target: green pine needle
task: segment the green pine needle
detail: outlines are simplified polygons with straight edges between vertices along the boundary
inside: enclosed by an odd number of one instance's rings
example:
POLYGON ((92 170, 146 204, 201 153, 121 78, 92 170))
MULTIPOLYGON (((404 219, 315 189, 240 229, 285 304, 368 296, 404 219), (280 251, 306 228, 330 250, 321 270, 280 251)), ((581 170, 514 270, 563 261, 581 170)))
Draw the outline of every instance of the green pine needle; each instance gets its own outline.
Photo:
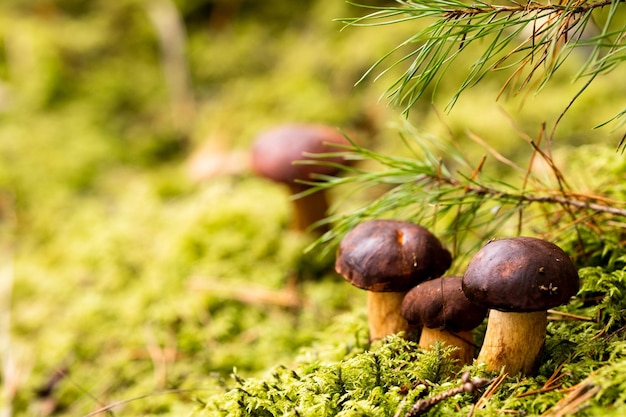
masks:
MULTIPOLYGON (((382 6, 364 17, 343 20, 349 25, 372 26, 411 22, 415 27, 415 33, 377 61, 364 75, 359 82, 381 67, 379 78, 391 70, 404 65, 403 73, 387 88, 387 95, 392 104, 404 107, 407 114, 420 98, 432 90, 433 96, 452 65, 467 67, 465 78, 449 100, 447 110, 452 108, 462 93, 494 72, 504 72, 508 75, 501 92, 515 95, 529 89, 540 91, 554 76, 574 50, 584 48, 588 58, 574 79, 584 79, 613 70, 626 59, 624 16, 624 0, 569 0, 563 4, 530 2, 524 5, 510 0, 502 4, 448 0, 398 1, 399 6, 382 6)), ((581 90, 588 88, 586 83, 581 90)), ((616 117, 623 117, 623 112, 616 117)))

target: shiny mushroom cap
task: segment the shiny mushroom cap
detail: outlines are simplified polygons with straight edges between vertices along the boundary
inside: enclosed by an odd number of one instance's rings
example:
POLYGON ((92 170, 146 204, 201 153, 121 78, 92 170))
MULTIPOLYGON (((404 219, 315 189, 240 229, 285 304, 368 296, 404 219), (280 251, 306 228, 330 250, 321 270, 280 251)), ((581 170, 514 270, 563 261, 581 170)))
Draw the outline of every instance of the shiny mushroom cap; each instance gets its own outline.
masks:
POLYGON ((259 175, 277 182, 288 184, 292 184, 297 180, 313 180, 312 174, 321 174, 330 175, 337 172, 337 168, 328 165, 312 164, 294 164, 295 161, 304 160, 313 160, 323 162, 343 163, 344 159, 339 157, 321 158, 312 158, 309 154, 336 152, 341 149, 329 144, 349 145, 348 141, 337 129, 321 125, 291 124, 269 130, 260 134, 253 143, 251 160, 252 170, 259 175))
POLYGON ((462 291, 462 276, 449 276, 423 282, 414 287, 405 295, 402 305, 402 316, 411 324, 422 325, 427 328, 444 330, 452 332, 460 332, 474 329, 485 319, 488 309, 471 302, 462 291))
POLYGON ((410 222, 394 220, 370 220, 360 224, 345 235, 340 244, 335 266, 336 271, 355 286, 372 292, 402 292, 407 291, 420 282, 441 276, 451 265, 451 254, 432 233, 423 227, 410 222))
POLYGON ((468 298, 474 302, 492 309, 508 312, 528 312, 546 310, 567 303, 579 290, 579 278, 576 268, 567 254, 555 244, 541 239, 528 237, 515 237, 491 241, 481 248, 471 260, 463 277, 463 290, 468 298))

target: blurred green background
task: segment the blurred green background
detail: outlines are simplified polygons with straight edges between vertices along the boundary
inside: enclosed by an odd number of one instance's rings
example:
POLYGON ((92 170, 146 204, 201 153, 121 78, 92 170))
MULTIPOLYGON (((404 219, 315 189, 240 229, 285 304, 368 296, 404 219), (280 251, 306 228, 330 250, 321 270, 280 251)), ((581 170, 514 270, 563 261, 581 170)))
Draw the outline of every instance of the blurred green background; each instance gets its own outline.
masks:
MULTIPOLYGON (((301 348, 343 333, 324 334, 328 326, 361 317, 365 296, 333 274, 330 259, 301 254, 312 238, 289 231, 290 206, 286 190, 246 172, 246 152, 255 135, 263 129, 291 121, 323 123, 353 132, 360 143, 385 152, 403 152, 393 125, 400 117, 400 111, 389 106, 382 95, 401 67, 374 81, 374 76, 354 85, 374 62, 411 34, 411 24, 346 28, 336 19, 363 15, 369 11, 338 0, 263 1, 239 0, 3 0, 0 6, 0 264, 2 289, 0 304, 1 415, 85 415, 108 403, 169 389, 181 390, 126 403, 120 415, 180 415, 196 408, 201 388, 211 392, 236 368, 240 374, 253 375, 274 364, 289 363, 301 348), (241 289, 282 293, 293 274, 307 276, 301 287, 306 306, 296 311, 273 301, 246 301, 241 289)), ((466 136, 472 131, 510 159, 526 161, 531 150, 523 136, 538 137, 542 123, 553 124, 576 90, 566 73, 538 95, 494 101, 505 75, 498 74, 467 92, 449 114, 442 110, 457 85, 457 67, 449 72, 437 95, 421 102, 408 117, 420 130, 458 140, 472 158, 486 153, 466 136)), ((591 128, 616 114, 615 102, 626 93, 620 74, 610 74, 575 104, 559 127, 554 152, 600 172, 608 164, 622 164, 615 150, 621 132, 591 128), (599 163, 586 160, 592 151, 599 163)), ((599 178, 574 176, 583 188, 596 186, 599 178)), ((393 2, 369 1, 377 6, 393 2)))

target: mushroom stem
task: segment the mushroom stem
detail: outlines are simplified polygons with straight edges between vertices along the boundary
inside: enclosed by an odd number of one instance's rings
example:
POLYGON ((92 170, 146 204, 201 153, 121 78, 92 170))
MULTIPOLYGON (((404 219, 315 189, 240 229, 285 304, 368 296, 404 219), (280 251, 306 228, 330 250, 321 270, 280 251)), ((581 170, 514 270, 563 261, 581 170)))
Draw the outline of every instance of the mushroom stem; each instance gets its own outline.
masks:
POLYGON ((511 312, 503 312, 496 310, 490 310, 487 328, 483 344, 476 361, 486 363, 488 371, 499 372, 503 366, 509 375, 514 375, 518 373, 531 374, 536 371, 539 356, 543 347, 546 335, 547 315, 546 311, 517 313, 511 312))
POLYGON ((474 358, 475 348, 472 330, 466 331, 462 331, 454 333, 446 330, 434 329, 423 327, 419 342, 419 346, 425 349, 429 349, 438 342, 444 346, 454 346, 459 348, 450 353, 449 359, 458 360, 459 368, 466 364, 471 364, 474 358))
MULTIPOLYGON (((292 199, 292 206, 294 207, 293 220, 293 228, 298 231, 308 232, 311 225, 325 218, 329 207, 326 193, 322 190, 292 199)), ((307 188, 297 185, 293 185, 289 187, 292 196, 307 190, 307 188)), ((326 224, 315 228, 315 232, 322 233, 327 230, 326 224)))
POLYGON ((401 314, 401 307, 405 292, 378 292, 368 291, 367 305, 369 326, 369 339, 372 341, 403 331, 407 334, 410 330, 414 329, 401 314))

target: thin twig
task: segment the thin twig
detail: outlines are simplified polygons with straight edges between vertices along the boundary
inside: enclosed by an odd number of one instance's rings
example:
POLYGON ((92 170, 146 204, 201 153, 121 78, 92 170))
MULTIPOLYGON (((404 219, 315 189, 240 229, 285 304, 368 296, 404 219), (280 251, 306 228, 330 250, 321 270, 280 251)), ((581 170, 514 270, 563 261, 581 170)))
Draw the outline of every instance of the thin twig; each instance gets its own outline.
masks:
POLYGON ((585 402, 594 397, 601 388, 593 384, 586 379, 575 386, 573 390, 571 390, 570 394, 560 400, 546 412, 541 415, 543 417, 561 417, 578 412, 585 402))
POLYGON ((476 403, 475 408, 483 408, 487 403, 490 399, 501 386, 508 376, 508 373, 503 373, 494 379, 489 387, 483 394, 476 403))
POLYGON ((405 417, 416 417, 422 415, 434 406, 446 399, 461 393, 474 393, 479 389, 491 383, 494 379, 480 378, 471 378, 471 377, 469 372, 465 372, 462 377, 462 384, 459 386, 441 393, 432 397, 422 399, 417 401, 405 415, 405 417))
POLYGON ((487 195, 498 196, 507 199, 516 200, 520 202, 537 203, 550 203, 579 208, 585 208, 600 213, 612 214, 617 216, 626 217, 626 209, 587 201, 576 198, 572 198, 573 194, 565 191, 559 195, 542 195, 526 194, 522 195, 509 193, 499 190, 484 186, 476 185, 468 186, 468 191, 483 195, 487 195))
MULTIPOLYGON (((591 10, 604 7, 614 3, 610 0, 603 0, 591 3, 587 3, 581 0, 577 5, 573 6, 568 4, 558 4, 550 3, 546 4, 534 3, 522 4, 514 6, 490 5, 482 2, 481 6, 476 6, 447 10, 445 14, 449 19, 456 19, 464 17, 474 16, 487 13, 506 13, 510 14, 521 13, 544 12, 566 12, 574 14, 581 14, 591 10)), ((621 0, 622 3, 626 0, 621 0)))
MULTIPOLYGON (((514 162, 507 158, 496 150, 491 146, 484 140, 477 135, 470 131, 468 131, 467 134, 469 138, 477 143, 481 146, 489 151, 492 156, 502 163, 520 172, 524 173, 526 171, 520 167, 514 162)), ((484 162, 484 158, 481 162, 481 167, 484 162)), ((471 177, 474 178, 474 175, 471 177)))
POLYGON ((195 389, 172 389, 157 391, 136 396, 135 397, 113 402, 107 405, 101 407, 83 416, 84 417, 91 417, 96 416, 103 413, 110 413, 114 409, 121 406, 128 404, 135 401, 147 398, 154 396, 171 394, 190 393, 204 391, 210 391, 213 389, 205 388, 207 389, 200 388, 195 389))
POLYGON ((567 319, 578 321, 588 321, 593 322, 596 320, 595 319, 588 317, 560 311, 551 309, 550 309, 546 311, 550 314, 551 314, 564 317, 567 319))
POLYGON ((557 367, 552 374, 546 381, 542 387, 536 390, 529 391, 516 395, 516 398, 521 398, 538 394, 549 392, 560 388, 562 384, 560 380, 566 376, 566 374, 560 374, 565 362, 557 367))
POLYGON ((218 283, 217 280, 201 279, 192 279, 189 285, 190 289, 207 292, 218 297, 226 298, 249 304, 267 304, 296 309, 303 307, 304 303, 299 293, 297 282, 290 278, 284 289, 276 290, 254 286, 231 286, 218 283))
MULTIPOLYGON (((521 203, 543 203, 560 204, 569 212, 568 208, 575 208, 588 209, 597 213, 604 213, 622 217, 626 217, 626 208, 621 208, 617 205, 625 206, 623 202, 612 200, 605 197, 578 193, 569 191, 566 181, 562 173, 556 166, 550 156, 538 148, 537 144, 532 144, 534 151, 540 154, 549 165, 559 183, 559 190, 545 190, 546 195, 540 195, 529 193, 512 193, 482 185, 474 181, 476 174, 479 170, 475 168, 470 179, 471 184, 464 184, 459 180, 450 176, 444 176, 439 172, 431 177, 438 187, 443 183, 456 187, 462 187, 466 194, 472 193, 480 195, 488 195, 500 198, 504 200, 511 200, 521 203)), ((481 161, 480 166, 481 168, 484 161, 481 161)))

